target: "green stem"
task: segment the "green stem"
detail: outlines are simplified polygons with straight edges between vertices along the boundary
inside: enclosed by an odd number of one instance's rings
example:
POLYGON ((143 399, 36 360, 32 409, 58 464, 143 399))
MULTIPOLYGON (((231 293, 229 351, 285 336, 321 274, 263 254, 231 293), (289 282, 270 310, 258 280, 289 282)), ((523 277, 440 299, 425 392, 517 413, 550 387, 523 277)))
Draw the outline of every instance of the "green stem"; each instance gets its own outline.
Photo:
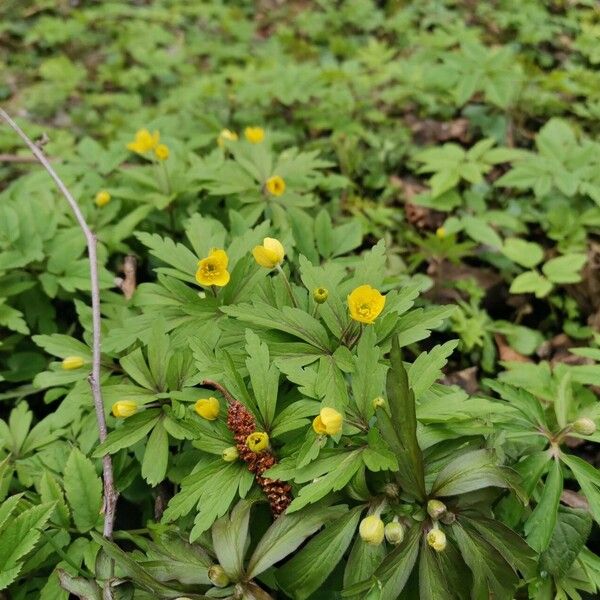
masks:
POLYGON ((94 575, 76 564, 55 542, 53 538, 46 532, 42 532, 42 535, 54 549, 57 554, 61 557, 61 559, 71 566, 79 575, 84 577, 93 579, 94 575))
POLYGON ((285 285, 292 303, 295 308, 299 308, 296 300, 290 283, 286 275, 281 266, 282 265, 277 265, 277 269, 282 276, 285 285))

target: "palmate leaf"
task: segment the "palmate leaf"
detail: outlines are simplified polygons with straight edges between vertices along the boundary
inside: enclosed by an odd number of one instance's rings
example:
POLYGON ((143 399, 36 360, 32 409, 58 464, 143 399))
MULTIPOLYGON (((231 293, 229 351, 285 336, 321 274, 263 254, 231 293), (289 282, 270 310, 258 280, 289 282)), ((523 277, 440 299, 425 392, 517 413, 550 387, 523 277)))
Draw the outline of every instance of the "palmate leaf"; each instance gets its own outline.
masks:
POLYGON ((136 237, 149 249, 151 254, 170 266, 174 267, 174 269, 169 269, 169 273, 175 277, 184 281, 195 283, 195 274, 199 258, 195 256, 193 252, 183 245, 175 242, 168 238, 164 238, 156 234, 152 234, 143 232, 136 232, 136 237))
POLYGON ((276 578, 281 587, 290 596, 296 600, 304 600, 321 587, 324 582, 340 561, 353 538, 363 507, 357 507, 326 526, 324 530, 310 540, 307 545, 283 566, 277 570, 276 578))
POLYGON ((540 561, 540 567, 558 578, 565 575, 583 548, 591 530, 592 520, 586 510, 559 507, 555 528, 549 546, 542 555, 540 561))
POLYGON ((418 442, 416 432, 417 425, 414 392, 409 388, 408 375, 403 364, 398 338, 394 337, 392 341, 392 348, 390 357, 391 366, 388 372, 386 385, 389 408, 389 415, 386 408, 382 407, 377 409, 377 423, 384 439, 395 454, 399 465, 398 479, 403 488, 417 499, 422 500, 426 498, 423 458, 418 442))
POLYGON ((242 321, 262 328, 282 331, 300 339, 327 353, 330 351, 328 335, 325 329, 317 320, 300 309, 288 307, 284 307, 280 310, 262 302, 256 302, 252 304, 245 303, 235 306, 220 307, 222 311, 228 315, 242 321))
POLYGON ((414 525, 407 533, 402 543, 394 548, 385 558, 375 572, 370 580, 364 581, 345 588, 342 594, 344 598, 351 597, 361 594, 360 598, 365 598, 365 592, 374 585, 381 590, 379 596, 380 600, 396 600, 404 588, 415 566, 419 552, 419 544, 422 533, 421 525, 414 525))
POLYGON ((524 529, 529 545, 539 553, 545 550, 550 542, 556 523, 557 513, 563 488, 563 481, 562 468, 559 460, 554 459, 552 462, 538 503, 531 515, 524 525, 524 529))
POLYGON ((254 578, 264 571, 290 554, 308 537, 317 531, 324 524, 346 513, 348 508, 344 505, 328 507, 318 506, 308 508, 299 513, 291 515, 287 513, 277 519, 265 533, 254 550, 248 564, 246 574, 248 579, 254 578))
POLYGON ((473 597, 488 597, 491 593, 496 600, 513 600, 513 591, 518 582, 518 575, 506 559, 482 536, 474 530, 466 530, 457 522, 452 527, 452 532, 457 543, 463 559, 469 567, 473 576, 473 597))

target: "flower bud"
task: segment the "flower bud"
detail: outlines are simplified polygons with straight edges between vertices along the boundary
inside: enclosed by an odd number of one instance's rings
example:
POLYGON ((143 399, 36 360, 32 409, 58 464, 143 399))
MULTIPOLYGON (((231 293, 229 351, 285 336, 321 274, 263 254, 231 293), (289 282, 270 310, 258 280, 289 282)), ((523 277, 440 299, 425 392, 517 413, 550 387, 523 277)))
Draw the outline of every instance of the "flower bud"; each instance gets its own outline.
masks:
POLYGON ((262 432, 255 432, 247 436, 246 441, 246 446, 252 451, 256 453, 261 452, 265 450, 269 447, 269 437, 266 433, 262 432))
POLYGON ((224 588, 229 584, 230 580, 224 569, 220 565, 216 564, 209 567, 208 572, 208 577, 211 582, 215 587, 224 588))
POLYGON ((132 400, 123 400, 117 402, 113 404, 112 409, 112 413, 115 417, 120 418, 126 418, 131 416, 135 414, 138 409, 138 405, 136 401, 132 400))
POLYGON ((384 485, 383 491, 386 496, 391 499, 397 499, 400 495, 400 489, 398 485, 394 483, 389 482, 384 485))
POLYGON ((359 535, 364 542, 371 545, 378 545, 383 542, 385 531, 385 525, 379 516, 375 515, 371 515, 364 518, 361 522, 359 528, 359 535))
POLYGON ((85 364, 85 360, 79 356, 70 356, 63 359, 62 364, 62 368, 65 370, 73 370, 81 368, 85 364))
POLYGON ((430 499, 427 504, 427 511, 430 517, 435 520, 439 519, 446 513, 447 509, 446 505, 442 502, 435 499, 430 499))
POLYGON ((402 524, 397 521, 393 521, 386 524, 384 531, 386 540, 391 544, 396 545, 400 544, 403 541, 405 532, 402 524))
POLYGON ((591 419, 587 417, 582 417, 573 422, 573 428, 576 433, 587 436, 594 434, 596 430, 596 426, 595 422, 591 419))
POLYGON ((328 299, 328 295, 329 293, 327 289, 323 287, 318 287, 313 290, 313 297, 314 301, 318 304, 323 304, 328 299))
POLYGON ((169 147, 164 144, 159 144, 155 149, 154 151, 157 158, 162 161, 166 160, 169 158, 170 152, 169 147))
POLYGON ((320 435, 328 435, 332 436, 337 434, 342 430, 343 422, 343 415, 336 410, 330 407, 325 407, 321 409, 320 413, 313 421, 313 428, 316 433, 320 435))
POLYGON ((111 200, 111 194, 107 191, 105 190, 101 190, 96 194, 95 199, 95 203, 98 207, 102 207, 109 203, 111 200))
POLYGON ((436 235, 439 239, 443 239, 446 237, 447 233, 445 228, 443 227, 439 227, 436 231, 436 235))
POLYGON ((213 421, 218 417, 220 410, 220 404, 217 398, 212 397, 208 398, 204 398, 197 400, 194 406, 195 412, 201 417, 207 420, 213 421))
POLYGON ((234 462, 239 458, 239 453, 237 447, 232 446, 223 450, 222 457, 225 462, 234 462))
POLYGON ((372 400, 372 405, 374 410, 381 407, 385 406, 385 400, 383 397, 379 396, 372 400))
POLYGON ((427 542, 429 546, 433 548, 436 552, 440 552, 445 550, 447 542, 445 533, 439 529, 433 529, 428 532, 427 537, 427 542))

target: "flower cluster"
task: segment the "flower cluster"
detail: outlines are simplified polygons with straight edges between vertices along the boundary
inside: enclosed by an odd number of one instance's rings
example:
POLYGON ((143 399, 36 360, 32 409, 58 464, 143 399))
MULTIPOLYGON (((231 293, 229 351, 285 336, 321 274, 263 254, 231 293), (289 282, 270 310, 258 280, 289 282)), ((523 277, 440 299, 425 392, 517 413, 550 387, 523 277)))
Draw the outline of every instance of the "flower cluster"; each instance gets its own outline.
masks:
POLYGON ((168 159, 170 152, 168 146, 160 143, 160 133, 156 131, 151 132, 147 129, 141 129, 136 132, 133 140, 127 144, 127 149, 140 155, 145 155, 152 151, 156 159, 163 161, 168 159))

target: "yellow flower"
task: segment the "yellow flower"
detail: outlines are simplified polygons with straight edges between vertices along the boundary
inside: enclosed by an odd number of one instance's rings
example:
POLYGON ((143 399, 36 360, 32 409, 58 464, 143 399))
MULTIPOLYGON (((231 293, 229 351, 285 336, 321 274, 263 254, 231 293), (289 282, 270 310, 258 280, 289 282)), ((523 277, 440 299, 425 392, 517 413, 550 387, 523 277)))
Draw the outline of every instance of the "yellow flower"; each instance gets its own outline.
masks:
POLYGON ((239 456, 238 447, 232 446, 227 448, 222 451, 222 457, 225 462, 233 462, 237 460, 239 456))
POLYGON ((138 406, 136 401, 130 400, 123 400, 117 402, 113 404, 112 409, 112 413, 115 417, 120 418, 125 418, 129 417, 133 415, 137 412, 138 406))
POLYGON ((228 129, 222 129, 217 138, 217 143, 220 147, 224 147, 226 142, 234 142, 238 140, 238 134, 228 129))
POLYGON ((196 273, 196 280, 200 285, 207 286, 215 285, 221 287, 227 285, 230 280, 230 275, 227 270, 228 262, 228 257, 225 251, 221 249, 212 249, 208 256, 199 261, 198 265, 198 269, 196 273))
POLYGON ((341 431, 343 422, 343 415, 333 408, 325 407, 321 409, 320 413, 313 421, 313 428, 316 433, 320 435, 336 435, 341 431))
POLYGON ((362 285, 353 290, 347 299, 351 318, 361 323, 372 324, 382 311, 385 304, 385 297, 377 290, 368 285, 362 285))
POLYGON ((62 368, 65 370, 73 370, 81 368, 85 364, 85 360, 79 356, 70 356, 63 359, 62 364, 62 368))
POLYGON ((439 239, 443 239, 446 237, 447 233, 445 228, 443 227, 439 227, 436 231, 436 235, 439 239))
POLYGON ((102 207, 109 203, 111 200, 111 196, 109 192, 105 190, 101 190, 96 194, 95 199, 95 203, 98 207, 102 207))
POLYGON ((146 129, 141 129, 136 132, 134 140, 126 145, 128 149, 139 154, 143 154, 154 149, 159 145, 160 135, 158 131, 151 133, 146 129))
POLYGON ((219 400, 213 397, 208 398, 204 398, 197 400, 194 406, 195 412, 201 417, 207 420, 213 421, 218 417, 220 410, 220 405, 219 400))
POLYGON ((247 436, 246 441, 246 446, 252 451, 256 453, 262 452, 268 448, 269 444, 269 438, 267 434, 263 432, 255 432, 247 436))
POLYGON ((282 244, 277 239, 271 238, 263 238, 263 246, 255 246, 252 253, 257 263, 261 266, 272 270, 283 262, 285 254, 285 250, 282 244))
POLYGON ((244 134, 247 141, 253 144, 257 144, 263 142, 265 135, 265 130, 261 127, 256 126, 252 127, 245 127, 244 134))
POLYGON ((384 538, 385 526, 380 517, 376 515, 370 515, 362 520, 359 527, 359 535, 363 541, 370 545, 378 545, 382 543, 384 538))
POLYGON ((442 552, 446 547, 446 535, 442 530, 438 529, 433 529, 428 532, 426 537, 428 545, 433 548, 437 552, 442 552))
POLYGON ((275 175, 268 178, 265 183, 266 190, 272 195, 277 196, 281 196, 285 192, 286 186, 284 179, 277 175, 275 175))
POLYGON ((155 155, 159 160, 163 161, 168 159, 169 157, 170 152, 168 146, 164 144, 159 144, 154 150, 155 155))

